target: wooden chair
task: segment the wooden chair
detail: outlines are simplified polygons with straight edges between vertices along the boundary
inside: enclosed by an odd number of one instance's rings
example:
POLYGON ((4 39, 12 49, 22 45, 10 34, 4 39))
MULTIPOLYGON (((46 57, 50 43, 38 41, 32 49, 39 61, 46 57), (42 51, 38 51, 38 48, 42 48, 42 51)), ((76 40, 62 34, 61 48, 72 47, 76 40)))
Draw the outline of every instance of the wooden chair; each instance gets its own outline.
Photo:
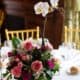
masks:
POLYGON ((74 43, 76 44, 76 48, 79 49, 80 49, 80 29, 75 28, 77 27, 71 28, 70 28, 66 26, 64 28, 64 43, 69 43, 67 42, 74 43))
POLYGON ((35 29, 31 29, 21 30, 14 30, 16 31, 12 30, 5 29, 6 37, 7 40, 10 40, 14 37, 20 38, 21 40, 25 40, 31 37, 31 38, 36 39, 40 38, 39 37, 39 30, 40 32, 39 27, 38 25, 35 29))

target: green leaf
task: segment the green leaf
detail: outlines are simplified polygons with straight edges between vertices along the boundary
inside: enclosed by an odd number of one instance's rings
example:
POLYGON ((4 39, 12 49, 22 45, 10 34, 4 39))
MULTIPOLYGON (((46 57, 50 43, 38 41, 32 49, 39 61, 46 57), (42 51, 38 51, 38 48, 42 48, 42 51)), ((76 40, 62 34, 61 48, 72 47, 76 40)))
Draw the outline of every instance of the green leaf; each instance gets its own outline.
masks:
POLYGON ((47 72, 46 73, 47 80, 51 80, 52 76, 51 73, 47 72))
POLYGON ((41 59, 44 61, 50 59, 51 55, 49 51, 45 51, 45 52, 41 54, 41 59))
POLYGON ((4 77, 8 75, 9 74, 8 71, 2 75, 4 76, 4 77))
POLYGON ((46 77, 45 73, 43 74, 41 74, 38 80, 50 80, 46 77))
POLYGON ((12 77, 10 73, 7 71, 7 72, 2 75, 8 80, 11 80, 12 77))
POLYGON ((13 47, 16 48, 18 47, 21 41, 19 41, 21 40, 15 37, 12 39, 12 41, 13 47))
POLYGON ((10 74, 7 79, 7 80, 11 80, 12 79, 12 75, 10 74))
POLYGON ((51 70, 47 70, 46 72, 49 77, 52 78, 53 74, 54 74, 51 70))
POLYGON ((58 63, 56 63, 54 69, 53 70, 55 74, 57 71, 59 71, 59 67, 60 67, 58 63))
POLYGON ((17 80, 23 80, 21 76, 20 78, 16 79, 17 80))

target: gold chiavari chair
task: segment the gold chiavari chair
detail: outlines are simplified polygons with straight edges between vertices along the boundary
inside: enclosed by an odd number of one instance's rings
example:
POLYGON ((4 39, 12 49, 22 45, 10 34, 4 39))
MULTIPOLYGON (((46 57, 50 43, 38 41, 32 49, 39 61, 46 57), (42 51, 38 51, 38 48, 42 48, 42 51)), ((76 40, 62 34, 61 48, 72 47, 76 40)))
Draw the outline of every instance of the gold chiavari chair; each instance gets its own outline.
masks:
POLYGON ((64 29, 64 43, 69 43, 67 42, 75 43, 76 44, 76 48, 79 49, 80 49, 80 29, 75 28, 77 27, 73 28, 72 28, 65 26, 64 29))
POLYGON ((29 38, 38 39, 39 38, 39 34, 40 30, 38 25, 36 28, 32 29, 20 30, 11 30, 5 29, 6 36, 7 40, 10 40, 14 37, 20 38, 21 40, 25 40, 29 38))

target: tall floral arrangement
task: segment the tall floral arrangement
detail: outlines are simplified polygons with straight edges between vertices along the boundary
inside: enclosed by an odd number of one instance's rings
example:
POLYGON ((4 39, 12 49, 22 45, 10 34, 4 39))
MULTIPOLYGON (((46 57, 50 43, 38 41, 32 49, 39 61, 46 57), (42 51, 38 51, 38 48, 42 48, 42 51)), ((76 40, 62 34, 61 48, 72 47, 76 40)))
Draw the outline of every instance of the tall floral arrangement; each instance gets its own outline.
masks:
POLYGON ((48 42, 47 41, 44 47, 43 47, 38 43, 30 40, 22 41, 18 40, 20 39, 14 38, 12 40, 13 48, 9 51, 7 51, 9 61, 6 64, 6 73, 4 73, 4 80, 12 80, 10 79, 15 80, 13 79, 20 80, 51 80, 53 75, 59 70, 59 65, 55 58, 51 55, 51 52, 53 48, 51 44, 48 42))
POLYGON ((47 18, 47 14, 53 12, 55 7, 56 9, 58 6, 58 1, 60 0, 50 0, 50 6, 48 2, 39 2, 34 5, 34 8, 35 14, 39 15, 40 14, 45 18, 43 27, 42 36, 42 47, 44 44, 44 40, 45 34, 44 36, 46 24, 47 18))

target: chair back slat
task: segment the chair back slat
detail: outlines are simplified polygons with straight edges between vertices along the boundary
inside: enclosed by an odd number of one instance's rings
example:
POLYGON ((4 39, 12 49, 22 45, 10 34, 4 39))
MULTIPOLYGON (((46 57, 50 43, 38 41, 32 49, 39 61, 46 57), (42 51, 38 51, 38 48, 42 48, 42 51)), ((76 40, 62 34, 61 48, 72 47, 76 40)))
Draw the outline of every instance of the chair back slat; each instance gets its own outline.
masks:
POLYGON ((17 31, 16 36, 18 39, 19 37, 19 33, 17 31))
POLYGON ((29 30, 26 34, 28 35, 26 35, 28 39, 29 35, 29 30))
POLYGON ((39 27, 38 25, 37 28, 33 29, 20 30, 14 30, 16 31, 12 30, 11 31, 7 29, 5 31, 7 40, 9 40, 13 38, 15 35, 18 39, 19 38, 23 40, 27 39, 31 37, 34 39, 34 34, 36 37, 37 40, 39 37, 39 30, 40 32, 39 27), (37 34, 35 34, 35 33, 36 33, 37 34))
POLYGON ((75 28, 77 27, 71 28, 70 28, 66 26, 64 28, 64 42, 67 43, 69 42, 74 43, 76 44, 76 48, 79 49, 80 49, 80 29, 75 28))

